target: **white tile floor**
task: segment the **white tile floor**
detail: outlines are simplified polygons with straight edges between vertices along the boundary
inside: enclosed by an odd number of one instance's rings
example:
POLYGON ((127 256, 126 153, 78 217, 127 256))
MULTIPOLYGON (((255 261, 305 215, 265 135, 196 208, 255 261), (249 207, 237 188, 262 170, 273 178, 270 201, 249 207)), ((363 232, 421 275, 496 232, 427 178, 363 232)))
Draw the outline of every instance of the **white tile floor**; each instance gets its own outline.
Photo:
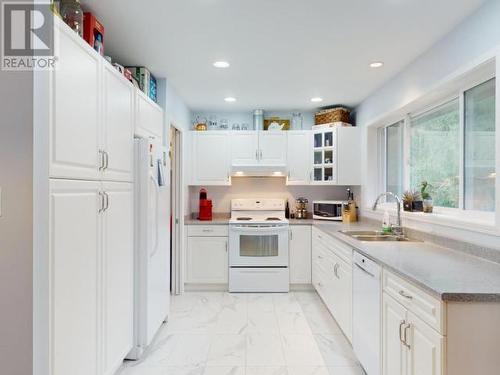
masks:
POLYGON ((191 293, 173 297, 169 322, 161 331, 141 361, 126 363, 119 375, 363 375, 350 345, 315 292, 297 292, 286 294, 233 294, 218 292, 191 293))

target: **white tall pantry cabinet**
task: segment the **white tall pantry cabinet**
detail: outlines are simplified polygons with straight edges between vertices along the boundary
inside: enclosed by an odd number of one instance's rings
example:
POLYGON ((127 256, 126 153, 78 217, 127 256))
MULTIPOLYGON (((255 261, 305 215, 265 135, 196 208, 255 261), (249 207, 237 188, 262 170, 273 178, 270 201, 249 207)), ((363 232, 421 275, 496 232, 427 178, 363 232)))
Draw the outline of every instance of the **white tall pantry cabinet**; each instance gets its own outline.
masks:
POLYGON ((113 375, 133 345, 134 249, 133 139, 136 122, 136 106, 138 94, 132 84, 128 81, 62 22, 55 18, 56 37, 59 43, 58 66, 55 71, 35 73, 35 113, 36 117, 35 140, 35 178, 38 183, 34 202, 35 210, 35 289, 43 292, 35 297, 35 375, 113 375))

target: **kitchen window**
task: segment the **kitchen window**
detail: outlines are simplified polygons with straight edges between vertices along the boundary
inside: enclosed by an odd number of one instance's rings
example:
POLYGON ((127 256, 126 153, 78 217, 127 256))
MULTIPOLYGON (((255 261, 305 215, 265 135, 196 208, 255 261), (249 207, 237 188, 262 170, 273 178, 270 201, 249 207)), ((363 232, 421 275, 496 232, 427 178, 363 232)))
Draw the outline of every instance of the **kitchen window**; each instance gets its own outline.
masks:
POLYGON ((404 177, 403 174, 403 162, 404 158, 403 147, 403 137, 404 121, 401 121, 385 128, 385 140, 386 152, 385 165, 386 171, 385 178, 386 188, 385 190, 401 196, 403 192, 404 177))
POLYGON ((390 191, 401 196, 404 190, 419 190, 423 180, 429 183, 434 206, 440 209, 462 209, 472 211, 495 212, 495 179, 496 175, 495 132, 495 78, 466 90, 443 103, 421 112, 408 114, 404 120, 383 128, 384 173, 385 177, 384 182, 385 191, 390 191))

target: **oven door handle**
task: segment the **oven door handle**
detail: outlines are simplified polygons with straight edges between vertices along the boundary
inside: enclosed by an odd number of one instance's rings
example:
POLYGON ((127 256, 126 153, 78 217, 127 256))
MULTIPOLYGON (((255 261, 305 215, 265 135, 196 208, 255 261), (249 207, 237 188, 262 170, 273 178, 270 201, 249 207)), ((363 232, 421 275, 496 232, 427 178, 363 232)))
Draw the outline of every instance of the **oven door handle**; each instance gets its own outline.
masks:
POLYGON ((286 232, 290 229, 286 226, 261 226, 256 225, 252 226, 231 226, 229 230, 234 231, 248 233, 261 233, 276 232, 274 233, 281 232, 286 232))

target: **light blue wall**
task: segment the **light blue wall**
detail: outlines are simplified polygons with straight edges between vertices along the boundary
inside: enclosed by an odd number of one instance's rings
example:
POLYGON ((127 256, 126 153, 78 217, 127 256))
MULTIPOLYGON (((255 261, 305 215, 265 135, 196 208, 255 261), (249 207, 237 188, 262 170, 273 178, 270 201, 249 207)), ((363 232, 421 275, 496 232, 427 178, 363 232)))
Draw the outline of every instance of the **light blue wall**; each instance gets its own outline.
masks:
POLYGON ((186 130, 190 129, 191 125, 191 112, 190 110, 184 101, 178 94, 175 88, 171 85, 167 79, 158 79, 158 103, 165 111, 167 125, 173 122, 179 127, 186 130))
POLYGON ((396 76, 361 103, 356 110, 356 121, 359 126, 365 126, 375 120, 401 108, 429 92, 441 81, 458 69, 472 62, 492 49, 500 45, 500 0, 490 0, 427 51, 419 57, 396 76))

